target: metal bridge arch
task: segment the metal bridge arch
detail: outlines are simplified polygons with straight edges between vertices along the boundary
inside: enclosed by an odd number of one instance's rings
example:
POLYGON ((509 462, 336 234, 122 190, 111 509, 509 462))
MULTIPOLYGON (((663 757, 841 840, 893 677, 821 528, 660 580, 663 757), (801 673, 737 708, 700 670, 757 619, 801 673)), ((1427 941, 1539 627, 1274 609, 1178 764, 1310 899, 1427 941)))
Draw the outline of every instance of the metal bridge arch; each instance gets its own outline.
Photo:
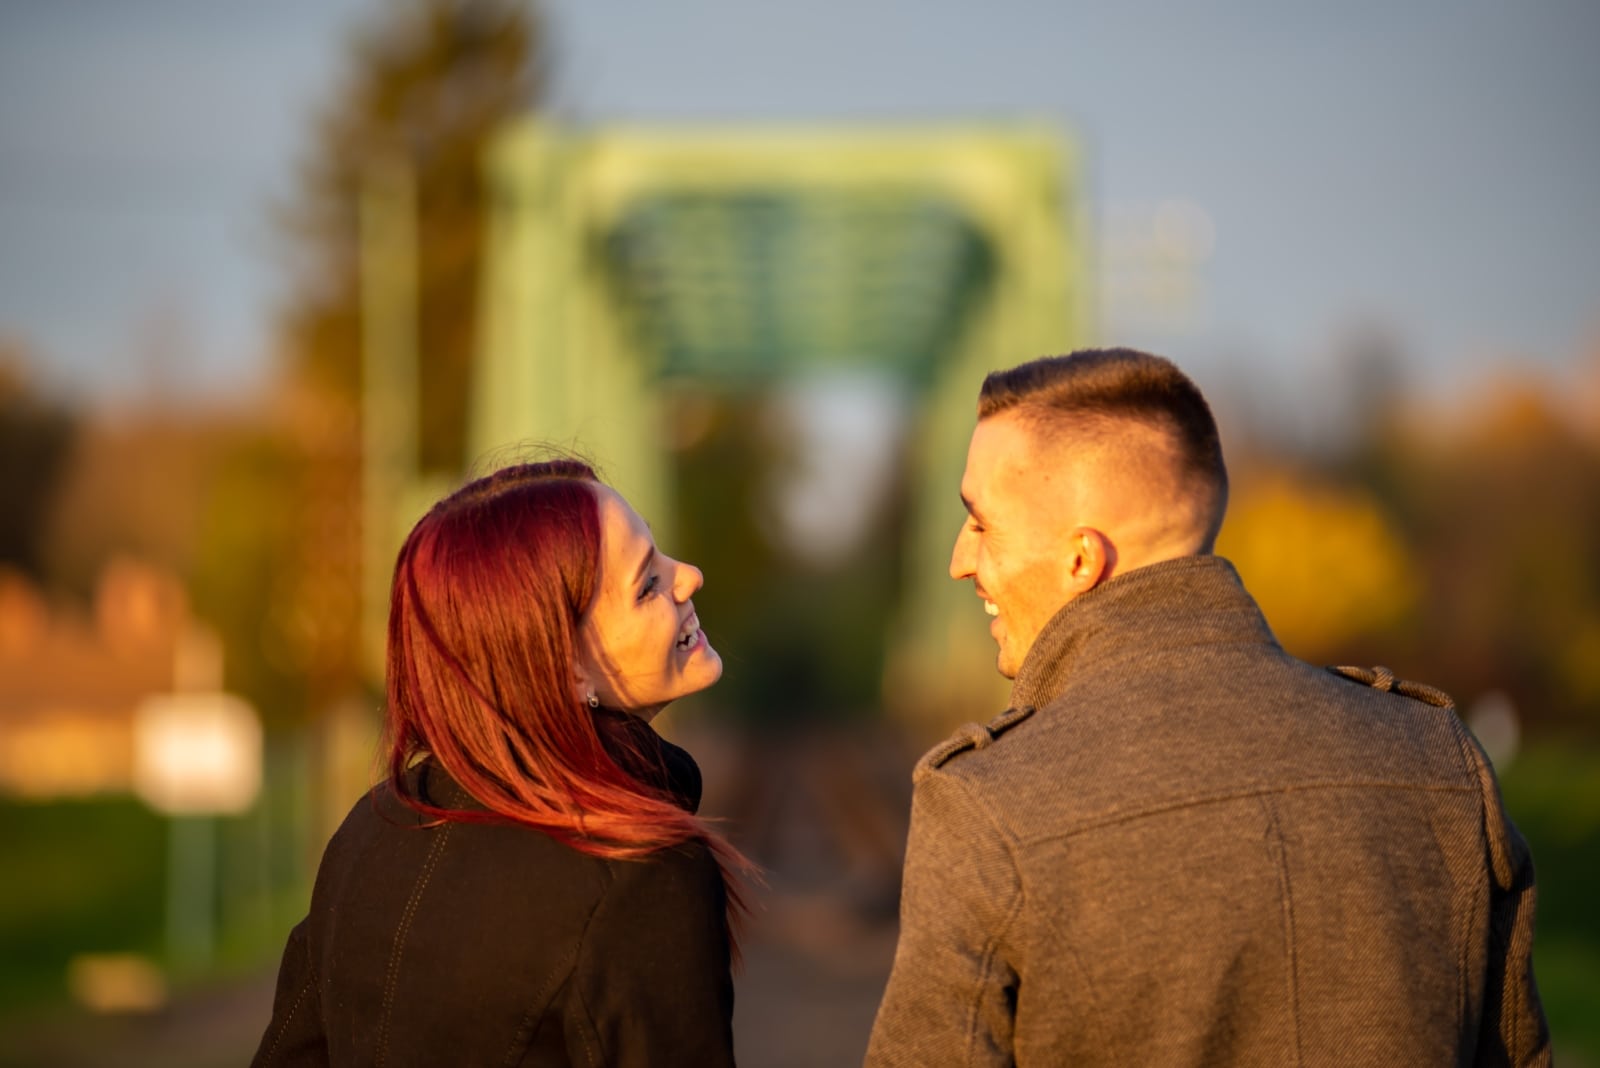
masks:
POLYGON ((890 644, 883 696, 891 712, 936 724, 953 717, 970 718, 1004 698, 967 589, 946 577, 949 549, 961 514, 956 496, 982 375, 1033 356, 1076 348, 1086 335, 1086 289, 1076 164, 1071 147, 1055 130, 1033 126, 778 130, 615 128, 581 134, 532 120, 505 132, 487 162, 491 196, 489 245, 468 454, 481 457, 528 440, 577 444, 603 464, 609 480, 663 531, 671 528, 673 509, 658 383, 673 377, 781 376, 810 360, 866 358, 889 363, 920 390, 912 441, 915 467, 901 614, 890 644), (876 298, 873 288, 898 271, 912 279, 943 263, 942 281, 903 300, 876 298), (834 241, 815 241, 811 226, 833 227, 834 241), (959 315, 940 318, 952 298, 962 301, 959 315))

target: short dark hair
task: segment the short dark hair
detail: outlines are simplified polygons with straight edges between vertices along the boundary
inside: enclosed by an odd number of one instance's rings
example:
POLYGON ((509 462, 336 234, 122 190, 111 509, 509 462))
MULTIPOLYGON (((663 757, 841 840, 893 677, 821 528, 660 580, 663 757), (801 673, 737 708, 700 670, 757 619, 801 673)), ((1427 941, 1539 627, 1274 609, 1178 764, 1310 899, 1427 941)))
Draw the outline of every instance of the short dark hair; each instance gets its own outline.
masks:
POLYGON ((1085 417, 1089 422, 1125 420, 1165 430, 1176 446, 1186 475, 1214 495, 1213 537, 1225 507, 1229 483, 1218 431, 1211 410, 1196 384, 1169 360, 1132 348, 1084 349, 1067 354, 1040 358, 986 376, 979 394, 978 413, 980 421, 1003 411, 1016 410, 1043 426, 1059 425, 1060 417, 1085 417))

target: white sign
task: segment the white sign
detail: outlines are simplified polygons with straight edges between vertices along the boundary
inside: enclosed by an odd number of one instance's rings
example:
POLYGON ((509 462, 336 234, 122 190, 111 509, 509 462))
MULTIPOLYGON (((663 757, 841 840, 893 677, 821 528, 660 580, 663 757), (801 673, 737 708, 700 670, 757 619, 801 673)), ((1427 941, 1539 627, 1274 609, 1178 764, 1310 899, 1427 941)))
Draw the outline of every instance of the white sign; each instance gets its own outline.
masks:
POLYGON ((164 694, 146 699, 134 712, 134 792, 155 809, 168 814, 216 814, 241 812, 249 808, 260 791, 262 779, 262 728, 253 707, 241 698, 223 693, 164 694))

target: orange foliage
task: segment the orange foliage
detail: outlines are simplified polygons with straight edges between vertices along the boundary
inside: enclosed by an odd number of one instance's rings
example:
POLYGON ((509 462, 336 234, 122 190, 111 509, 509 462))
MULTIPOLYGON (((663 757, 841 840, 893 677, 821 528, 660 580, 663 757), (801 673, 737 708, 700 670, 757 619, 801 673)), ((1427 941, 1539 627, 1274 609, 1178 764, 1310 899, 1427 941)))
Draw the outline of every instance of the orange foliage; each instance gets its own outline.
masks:
POLYGON ((1278 470, 1237 480, 1217 551, 1234 562, 1246 584, 1258 600, 1280 642, 1292 653, 1313 661, 1327 659, 1358 636, 1382 632, 1405 620, 1416 606, 1419 590, 1408 548, 1373 496, 1364 490, 1320 484, 1278 470))

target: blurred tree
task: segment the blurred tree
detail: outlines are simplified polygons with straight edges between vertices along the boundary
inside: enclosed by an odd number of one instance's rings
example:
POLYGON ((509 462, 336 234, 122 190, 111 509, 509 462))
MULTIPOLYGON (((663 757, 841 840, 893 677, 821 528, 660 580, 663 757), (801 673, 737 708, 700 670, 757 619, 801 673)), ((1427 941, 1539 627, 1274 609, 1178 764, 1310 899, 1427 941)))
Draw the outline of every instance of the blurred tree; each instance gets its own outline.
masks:
POLYGON ((26 363, 17 344, 0 341, 0 566, 8 566, 39 580, 44 577, 43 542, 51 509, 59 490, 75 436, 75 419, 68 411, 38 396, 29 386, 24 369, 26 363))
POLYGON ((196 614, 216 628, 226 648, 225 679, 227 688, 250 699, 268 723, 301 721, 307 717, 306 684, 315 675, 305 620, 293 611, 299 530, 294 509, 285 507, 297 487, 296 452, 276 422, 255 425, 242 424, 219 443, 205 493, 194 515, 195 547, 187 574, 196 614))
POLYGON ((1397 625, 1411 618, 1420 586, 1407 546, 1373 494, 1357 487, 1331 484, 1324 476, 1293 475, 1280 469, 1261 471, 1240 464, 1226 521, 1216 551, 1234 562, 1281 643, 1294 654, 1313 661, 1328 661, 1364 637, 1392 633, 1397 625))
POLYGON ((293 200, 277 212, 291 253, 292 289, 281 320, 291 376, 289 422, 297 450, 294 479, 282 504, 297 516, 292 573, 278 583, 271 612, 284 626, 268 647, 307 672, 313 708, 346 698, 363 685, 359 646, 361 441, 359 426, 362 348, 359 205, 364 186, 378 169, 398 164, 410 171, 416 209, 420 464, 424 471, 458 472, 464 465, 468 395, 485 224, 481 165, 486 146, 500 125, 533 105, 543 84, 542 26, 535 6, 522 0, 405 0, 376 6, 371 21, 353 35, 346 79, 317 120, 293 200))
POLYGON ((463 461, 469 368, 474 346, 478 279, 484 235, 484 189, 479 177, 484 147, 503 122, 532 106, 543 83, 542 29, 534 8, 521 0, 409 0, 377 6, 372 22, 354 35, 346 81, 318 120, 293 202, 279 213, 295 258, 285 324, 295 367, 353 407, 360 385, 360 332, 358 199, 373 168, 399 162, 414 175, 417 208, 421 453, 423 469, 459 470, 463 461))
POLYGON ((1395 423, 1369 445, 1361 459, 1371 481, 1416 546, 1427 593, 1416 630, 1421 652, 1442 684, 1453 687, 1463 702, 1492 689, 1509 692, 1526 721, 1600 729, 1600 443, 1562 416, 1550 395, 1529 381, 1507 381, 1488 391, 1484 399, 1446 426, 1395 423))
POLYGON ((176 411, 157 408, 96 415, 84 420, 49 521, 43 560, 50 585, 87 603, 93 596, 104 566, 112 559, 125 555, 187 578, 195 550, 196 520, 214 471, 214 461, 228 439, 237 413, 176 411))

